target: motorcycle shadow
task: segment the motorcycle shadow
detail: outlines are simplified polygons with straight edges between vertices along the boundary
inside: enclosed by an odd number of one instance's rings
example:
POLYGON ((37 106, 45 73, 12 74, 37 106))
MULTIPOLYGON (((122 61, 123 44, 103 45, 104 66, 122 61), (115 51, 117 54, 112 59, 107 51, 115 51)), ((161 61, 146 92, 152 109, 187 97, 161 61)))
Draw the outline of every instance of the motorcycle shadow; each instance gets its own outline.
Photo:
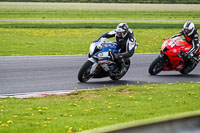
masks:
POLYGON ((160 77, 169 77, 167 78, 172 77, 179 77, 192 78, 200 78, 200 74, 163 74, 161 75, 155 75, 153 76, 160 77))
POLYGON ((149 84, 149 82, 145 81, 139 81, 125 80, 111 80, 105 81, 106 80, 102 81, 90 81, 83 83, 79 82, 79 84, 95 85, 102 85, 106 86, 110 85, 108 86, 115 85, 130 85, 128 84, 132 85, 130 84, 134 85, 132 84, 136 85, 137 83, 137 85, 144 84, 149 84))

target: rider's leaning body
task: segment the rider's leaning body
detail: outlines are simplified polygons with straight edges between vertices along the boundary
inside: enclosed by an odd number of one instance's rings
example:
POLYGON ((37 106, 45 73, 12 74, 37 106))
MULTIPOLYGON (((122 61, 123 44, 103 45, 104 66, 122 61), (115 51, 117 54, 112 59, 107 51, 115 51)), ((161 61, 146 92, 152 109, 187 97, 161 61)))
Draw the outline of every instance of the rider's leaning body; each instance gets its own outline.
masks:
POLYGON ((192 57, 198 52, 199 48, 199 36, 197 30, 197 29, 192 22, 189 21, 185 23, 182 30, 176 35, 175 35, 170 38, 175 38, 177 37, 184 36, 187 43, 188 43, 192 46, 191 47, 186 53, 187 55, 192 57))
POLYGON ((118 60, 120 58, 127 58, 131 57, 134 53, 134 51, 137 47, 138 46, 136 42, 136 39, 134 35, 132 30, 127 27, 129 26, 125 23, 120 23, 115 30, 108 32, 102 34, 99 38, 94 41, 94 42, 98 41, 102 38, 110 38, 114 37, 116 38, 116 42, 117 44, 120 48, 120 53, 115 53, 115 55, 113 55, 115 60, 118 60))

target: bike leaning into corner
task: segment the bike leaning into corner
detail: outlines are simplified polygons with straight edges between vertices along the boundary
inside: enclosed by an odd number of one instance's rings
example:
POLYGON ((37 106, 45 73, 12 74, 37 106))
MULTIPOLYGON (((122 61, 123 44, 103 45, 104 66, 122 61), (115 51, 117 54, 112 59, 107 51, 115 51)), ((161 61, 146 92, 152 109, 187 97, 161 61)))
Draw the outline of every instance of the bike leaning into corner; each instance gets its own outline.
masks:
POLYGON ((80 69, 78 73, 78 80, 81 82, 87 82, 89 79, 94 78, 100 78, 109 77, 113 80, 118 80, 122 78, 127 72, 130 66, 130 60, 128 57, 125 61, 124 59, 124 63, 123 68, 114 61, 113 56, 114 55, 120 52, 120 49, 116 42, 113 42, 105 38, 101 38, 98 42, 93 42, 90 46, 90 48, 88 56, 89 57, 88 59, 83 65, 80 69))
POLYGON ((168 71, 173 70, 178 71, 182 74, 187 74, 189 73, 196 67, 200 60, 200 50, 199 48, 192 60, 186 56, 186 52, 188 52, 191 48, 192 46, 184 40, 180 39, 182 38, 177 37, 177 38, 170 39, 166 39, 163 43, 161 48, 160 55, 153 61, 149 67, 149 71, 150 75, 155 75, 161 72, 162 71, 168 71))

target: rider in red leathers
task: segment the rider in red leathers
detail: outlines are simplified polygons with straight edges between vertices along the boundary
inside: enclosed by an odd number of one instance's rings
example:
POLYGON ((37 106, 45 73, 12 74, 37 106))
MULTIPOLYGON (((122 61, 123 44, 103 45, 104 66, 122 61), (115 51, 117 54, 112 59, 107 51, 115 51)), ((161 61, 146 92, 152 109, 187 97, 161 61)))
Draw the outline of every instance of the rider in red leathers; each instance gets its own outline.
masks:
POLYGON ((186 41, 192 46, 190 50, 189 49, 187 53, 186 51, 185 57, 186 56, 189 58, 193 57, 199 49, 199 36, 197 30, 197 29, 193 23, 189 21, 185 23, 182 30, 176 35, 173 36, 169 39, 175 38, 180 36, 184 36, 186 41))
POLYGON ((195 65, 199 62, 197 61, 198 57, 196 58, 195 58, 197 51, 198 53, 199 47, 199 36, 197 30, 197 29, 194 24, 190 21, 187 21, 184 25, 182 30, 176 35, 175 35, 168 39, 172 39, 177 37, 184 36, 187 43, 189 43, 192 47, 187 51, 189 52, 183 53, 182 52, 182 57, 185 61, 189 63, 188 68, 186 69, 190 69, 191 64, 194 64, 195 65))

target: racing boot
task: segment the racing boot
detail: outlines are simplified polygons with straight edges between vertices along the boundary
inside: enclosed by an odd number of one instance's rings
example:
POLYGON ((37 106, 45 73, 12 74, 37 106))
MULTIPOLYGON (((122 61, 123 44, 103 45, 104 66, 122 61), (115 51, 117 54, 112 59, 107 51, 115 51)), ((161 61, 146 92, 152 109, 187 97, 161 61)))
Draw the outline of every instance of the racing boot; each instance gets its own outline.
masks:
POLYGON ((120 58, 119 57, 117 61, 116 59, 116 64, 117 64, 115 69, 112 71, 112 75, 121 75, 125 72, 127 71, 126 65, 125 64, 124 59, 120 58))
POLYGON ((198 63, 200 60, 200 55, 195 54, 193 57, 194 60, 198 63))
POLYGON ((120 75, 121 75, 125 72, 127 71, 127 66, 126 68, 125 62, 123 58, 120 58, 119 61, 120 75))
POLYGON ((198 63, 198 59, 197 61, 194 57, 190 57, 186 59, 188 60, 186 62, 185 60, 185 65, 184 72, 185 74, 189 73, 195 68, 198 63))
POLYGON ((198 63, 198 58, 195 58, 195 56, 190 56, 189 54, 188 59, 189 61, 192 65, 192 67, 197 65, 198 63))

